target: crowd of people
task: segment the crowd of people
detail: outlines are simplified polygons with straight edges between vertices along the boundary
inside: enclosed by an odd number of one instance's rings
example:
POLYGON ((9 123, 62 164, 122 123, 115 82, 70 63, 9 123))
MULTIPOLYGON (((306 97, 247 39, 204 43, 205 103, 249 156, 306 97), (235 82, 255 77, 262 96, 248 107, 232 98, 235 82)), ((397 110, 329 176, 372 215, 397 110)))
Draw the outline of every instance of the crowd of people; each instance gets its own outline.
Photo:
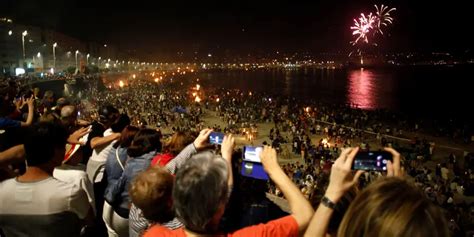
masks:
POLYGON ((454 154, 435 167, 428 167, 426 161, 432 159, 433 154, 431 142, 416 139, 407 149, 389 136, 403 136, 409 125, 393 126, 387 114, 306 102, 237 90, 209 89, 210 98, 197 102, 186 87, 178 83, 158 83, 140 78, 122 88, 100 91, 93 87, 81 92, 85 100, 58 97, 52 92, 29 88, 10 82, 1 90, 0 123, 0 236, 218 236, 324 236, 328 235, 351 236, 470 236, 473 232, 474 206, 466 202, 465 196, 472 195, 472 159, 466 159, 461 166, 454 154), (241 176, 241 149, 235 146, 236 136, 245 135, 251 143, 259 136, 258 123, 270 122, 274 126, 261 144, 265 146, 260 157, 269 181, 241 176), (354 157, 359 150, 371 150, 375 141, 393 155, 393 161, 389 163, 387 172, 355 172, 351 170, 354 157), (290 210, 290 215, 266 197, 267 192, 285 198, 290 210), (208 144, 211 131, 221 131, 227 134, 221 146, 208 144), (211 111, 224 121, 224 126, 203 123, 202 116, 211 111), (299 161, 279 165, 288 146, 299 161))

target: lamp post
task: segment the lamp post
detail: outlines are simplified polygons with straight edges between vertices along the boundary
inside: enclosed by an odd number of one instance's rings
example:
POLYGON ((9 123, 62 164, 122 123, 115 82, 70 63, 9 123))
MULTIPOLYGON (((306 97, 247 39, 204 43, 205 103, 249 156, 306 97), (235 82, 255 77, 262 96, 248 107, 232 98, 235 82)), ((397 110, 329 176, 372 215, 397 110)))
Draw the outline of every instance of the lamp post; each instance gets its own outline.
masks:
POLYGON ((76 50, 75 53, 75 57, 76 67, 76 71, 78 68, 78 58, 79 50, 76 50))
POLYGON ((53 69, 56 69, 56 57, 55 53, 56 55, 55 51, 56 53, 55 48, 57 47, 57 43, 55 42, 53 45, 53 69))
POLYGON ((23 57, 24 61, 26 59, 25 48, 25 36, 28 34, 26 30, 22 33, 22 45, 23 53, 23 57))

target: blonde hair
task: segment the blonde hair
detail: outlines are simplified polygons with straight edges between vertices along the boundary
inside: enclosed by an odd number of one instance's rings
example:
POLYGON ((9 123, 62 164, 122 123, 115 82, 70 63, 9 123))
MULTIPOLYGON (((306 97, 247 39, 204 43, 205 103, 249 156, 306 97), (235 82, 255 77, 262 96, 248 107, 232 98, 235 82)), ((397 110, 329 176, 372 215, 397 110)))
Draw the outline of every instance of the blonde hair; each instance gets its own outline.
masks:
POLYGON ((175 156, 179 154, 184 148, 194 140, 193 136, 189 133, 181 131, 176 131, 173 135, 166 143, 163 148, 163 152, 168 152, 174 155, 175 156))
POLYGON ((446 220, 444 219, 442 211, 429 200, 425 196, 420 189, 410 182, 404 179, 398 178, 382 178, 373 183, 359 194, 351 204, 344 217, 338 229, 338 236, 342 237, 346 236, 355 237, 359 236, 370 237, 380 236, 389 237, 409 236, 410 237, 448 237, 449 233, 446 220))
POLYGON ((145 171, 139 173, 133 181, 130 188, 129 193, 133 204, 137 207, 142 210, 143 216, 147 219, 154 222, 163 223, 172 220, 174 216, 174 213, 172 209, 172 191, 174 179, 172 175, 165 169, 159 166, 151 166, 145 171))

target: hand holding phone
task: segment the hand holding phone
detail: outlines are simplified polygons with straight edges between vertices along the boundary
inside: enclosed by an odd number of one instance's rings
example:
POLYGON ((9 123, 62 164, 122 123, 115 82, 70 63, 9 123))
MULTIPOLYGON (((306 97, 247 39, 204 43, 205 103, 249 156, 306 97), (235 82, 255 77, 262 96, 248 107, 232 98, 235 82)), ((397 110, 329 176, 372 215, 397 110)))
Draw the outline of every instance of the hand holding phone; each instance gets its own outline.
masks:
POLYGON ((243 159, 241 173, 244 176, 252 178, 264 180, 268 180, 269 178, 268 174, 266 172, 261 160, 261 154, 264 148, 262 147, 248 146, 244 146, 243 153, 243 159))
POLYGON ((263 147, 259 146, 244 146, 243 151, 243 160, 252 162, 261 163, 261 160, 260 155, 263 150, 263 147))
POLYGON ((221 145, 223 141, 224 137, 224 133, 216 132, 211 132, 209 136, 209 142, 210 144, 214 144, 221 145))
POLYGON ((392 154, 390 152, 384 151, 369 151, 367 152, 363 151, 359 151, 355 156, 354 161, 352 165, 352 169, 355 170, 379 171, 387 171, 387 166, 388 162, 393 160, 392 154))

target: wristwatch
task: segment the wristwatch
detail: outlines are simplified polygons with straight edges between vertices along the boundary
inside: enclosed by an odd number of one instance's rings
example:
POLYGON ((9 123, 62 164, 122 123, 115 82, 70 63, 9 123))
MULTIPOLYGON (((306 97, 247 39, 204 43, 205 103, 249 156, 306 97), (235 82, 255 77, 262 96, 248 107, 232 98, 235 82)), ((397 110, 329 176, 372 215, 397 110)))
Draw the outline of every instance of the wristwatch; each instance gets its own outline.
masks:
POLYGON ((325 206, 331 209, 335 209, 336 205, 335 203, 331 201, 328 197, 324 196, 323 197, 321 200, 321 203, 325 206))

